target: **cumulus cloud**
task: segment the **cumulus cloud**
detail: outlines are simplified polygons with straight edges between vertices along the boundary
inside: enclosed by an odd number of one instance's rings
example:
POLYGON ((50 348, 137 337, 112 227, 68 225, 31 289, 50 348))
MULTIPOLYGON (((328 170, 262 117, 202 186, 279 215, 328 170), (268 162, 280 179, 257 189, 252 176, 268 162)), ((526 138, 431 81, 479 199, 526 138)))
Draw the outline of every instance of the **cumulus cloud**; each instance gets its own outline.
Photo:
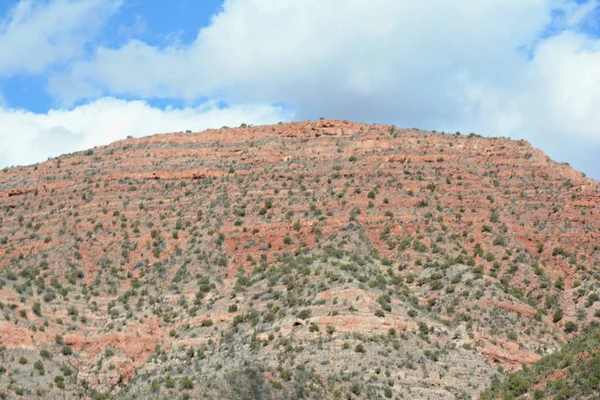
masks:
POLYGON ((162 132, 172 132, 188 130, 200 131, 211 128, 219 128, 225 125, 236 126, 242 123, 253 124, 268 124, 292 118, 283 108, 266 105, 235 105, 225 108, 220 107, 216 102, 207 102, 198 107, 178 109, 173 108, 161 109, 153 107, 142 101, 128 101, 112 98, 101 98, 88 104, 69 109, 52 110, 44 114, 37 114, 22 110, 13 110, 0 107, 0 167, 27 164, 46 160, 48 157, 89 148, 125 138, 130 135, 136 137, 162 132))
POLYGON ((192 98, 223 93, 236 98, 247 99, 274 97, 306 107, 316 96, 338 100, 348 94, 361 98, 382 97, 387 104, 396 94, 390 92, 419 87, 430 91, 453 90, 457 73, 507 75, 503 64, 518 57, 513 49, 532 42, 550 21, 550 6, 544 1, 491 0, 484 2, 435 0, 424 2, 389 0, 326 2, 315 0, 298 1, 286 0, 231 0, 225 2, 222 12, 214 17, 211 25, 199 31, 196 40, 188 45, 175 44, 167 47, 157 47, 135 40, 118 49, 100 47, 91 60, 76 63, 69 74, 53 80, 53 87, 68 100, 89 94, 93 88, 117 93, 147 96, 192 98), (448 83, 424 85, 431 79, 430 72, 443 72, 442 78, 452 78, 448 83))
POLYGON ((0 22, 0 76, 7 76, 17 73, 39 73, 52 64, 63 61, 71 60, 82 55, 86 43, 97 34, 110 15, 117 10, 120 5, 121 0, 57 0, 50 2, 46 2, 30 0, 22 0, 15 5, 0 22))

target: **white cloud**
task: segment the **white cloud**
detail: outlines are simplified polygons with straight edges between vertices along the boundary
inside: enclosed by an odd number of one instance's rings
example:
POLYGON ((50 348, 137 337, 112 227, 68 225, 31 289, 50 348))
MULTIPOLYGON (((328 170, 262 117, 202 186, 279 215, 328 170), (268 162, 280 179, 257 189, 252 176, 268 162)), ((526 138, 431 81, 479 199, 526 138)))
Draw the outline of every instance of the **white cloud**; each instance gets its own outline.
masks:
POLYGON ((210 128, 219 128, 224 125, 238 126, 242 123, 253 124, 275 123, 293 117, 281 108, 265 105, 236 105, 223 109, 219 108, 215 102, 208 102, 198 107, 179 109, 169 108, 165 110, 154 108, 142 101, 128 101, 111 98, 102 98, 89 104, 70 109, 52 110, 45 114, 37 114, 22 110, 15 110, 0 108, 0 167, 27 164, 46 160, 48 157, 89 148, 125 138, 130 135, 136 137, 162 132, 171 132, 189 130, 199 131, 210 128))
POLYGON ((5 18, 0 20, 0 76, 6 76, 16 73, 37 73, 43 71, 48 66, 58 62, 70 60, 82 55, 85 43, 96 35, 106 20, 120 6, 120 0, 57 0, 49 2, 30 0, 21 0, 9 11, 5 18))
MULTIPOLYGON (((208 28, 200 30, 194 43, 158 48, 133 39, 120 49, 100 48, 91 60, 77 62, 68 74, 53 79, 50 87, 67 102, 105 92, 150 97, 169 97, 190 99, 216 95, 243 102, 283 102, 295 108, 299 115, 312 118, 321 114, 368 120, 395 120, 423 126, 453 125, 464 116, 464 110, 478 107, 468 95, 474 85, 521 95, 529 77, 528 71, 539 62, 528 60, 524 49, 530 48, 552 21, 552 11, 563 10, 563 17, 557 25, 567 26, 581 20, 594 9, 594 3, 580 4, 571 1, 537 0, 489 0, 484 2, 435 0, 419 2, 408 0, 336 1, 304 0, 228 0, 208 28)), ((561 57, 562 47, 553 47, 557 57, 561 57)), ((494 125, 483 128, 496 130, 494 125)))
POLYGON ((431 81, 430 72, 443 72, 442 78, 449 78, 465 69, 477 74, 507 75, 500 63, 518 58, 514 48, 534 41, 540 30, 550 22, 549 6, 545 0, 489 0, 484 2, 435 0, 423 2, 391 0, 298 1, 288 0, 231 0, 225 2, 222 13, 215 16, 210 26, 200 31, 195 41, 188 46, 176 45, 159 49, 134 39, 120 49, 100 48, 93 59, 75 64, 70 75, 55 79, 52 86, 69 100, 88 94, 95 94, 94 89, 105 89, 115 93, 192 98, 223 93, 238 99, 275 98, 305 107, 317 97, 338 100, 350 95, 360 98, 382 97, 387 103, 399 90, 423 88, 430 91, 452 90, 453 79, 443 86, 427 83, 431 81))

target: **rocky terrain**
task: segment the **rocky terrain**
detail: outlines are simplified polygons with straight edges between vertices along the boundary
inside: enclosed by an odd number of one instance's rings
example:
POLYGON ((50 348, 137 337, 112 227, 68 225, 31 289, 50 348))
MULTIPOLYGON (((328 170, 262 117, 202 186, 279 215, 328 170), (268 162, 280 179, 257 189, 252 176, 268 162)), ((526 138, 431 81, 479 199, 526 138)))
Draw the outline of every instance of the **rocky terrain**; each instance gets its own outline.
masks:
MULTIPOLYGON (((567 166, 553 161, 526 142, 454 133, 450 134, 332 120, 227 129, 193 133, 173 133, 126 140, 25 167, 0 170, 0 394, 3 398, 186 399, 196 398, 253 399, 401 399, 538 398, 561 395, 561 388, 546 384, 575 364, 546 361, 575 347, 584 327, 600 320, 600 184, 567 166), (531 373, 544 364, 543 373, 531 373)), ((588 358, 573 357, 585 366, 588 358)))

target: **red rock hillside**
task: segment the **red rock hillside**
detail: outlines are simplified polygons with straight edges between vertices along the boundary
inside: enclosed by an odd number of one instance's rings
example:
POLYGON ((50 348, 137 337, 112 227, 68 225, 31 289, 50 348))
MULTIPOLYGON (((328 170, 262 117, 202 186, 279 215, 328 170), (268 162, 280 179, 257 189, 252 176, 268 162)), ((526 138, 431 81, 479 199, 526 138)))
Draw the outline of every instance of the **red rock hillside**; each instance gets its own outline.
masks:
POLYGON ((505 371, 514 371, 558 350, 587 323, 599 319, 600 185, 566 165, 556 163, 524 141, 424 131, 332 120, 225 129, 194 133, 172 133, 122 141, 26 167, 0 170, 0 394, 6 397, 47 398, 475 398, 505 371))

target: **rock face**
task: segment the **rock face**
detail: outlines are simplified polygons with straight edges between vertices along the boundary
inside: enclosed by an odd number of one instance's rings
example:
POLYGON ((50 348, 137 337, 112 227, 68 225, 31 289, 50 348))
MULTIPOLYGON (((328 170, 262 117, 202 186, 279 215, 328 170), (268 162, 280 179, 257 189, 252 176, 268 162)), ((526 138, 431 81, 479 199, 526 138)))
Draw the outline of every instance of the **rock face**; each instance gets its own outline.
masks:
POLYGON ((512 371, 554 351, 581 326, 599 317, 600 185, 565 165, 556 163, 524 141, 440 133, 331 120, 156 135, 139 139, 129 139, 80 153, 61 156, 38 165, 0 170, 0 358, 0 394, 50 398, 107 396, 141 398, 189 397, 250 398, 258 393, 265 398, 476 398, 494 378, 502 379, 497 367, 512 371))

